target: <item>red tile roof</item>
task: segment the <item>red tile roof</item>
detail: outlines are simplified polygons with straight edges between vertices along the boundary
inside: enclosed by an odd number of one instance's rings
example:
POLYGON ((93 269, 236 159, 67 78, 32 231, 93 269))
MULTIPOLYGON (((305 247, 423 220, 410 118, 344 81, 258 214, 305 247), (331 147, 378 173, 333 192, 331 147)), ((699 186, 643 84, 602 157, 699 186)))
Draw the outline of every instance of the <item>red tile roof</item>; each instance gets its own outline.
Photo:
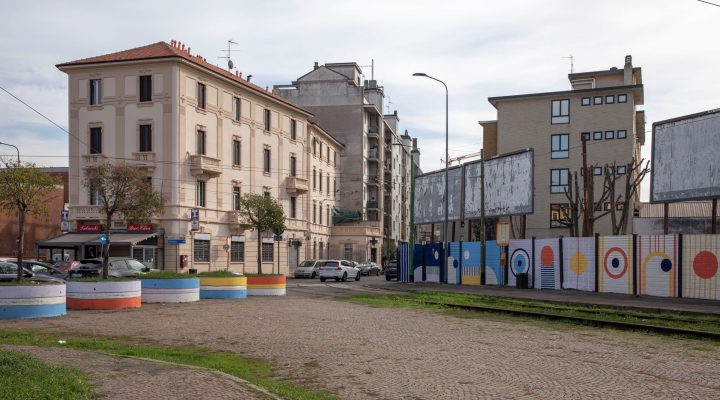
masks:
POLYGON ((191 48, 173 40, 171 44, 164 42, 159 42, 145 46, 99 56, 82 59, 56 65, 61 70, 65 67, 136 60, 145 60, 167 58, 179 57, 189 61, 201 67, 220 75, 255 91, 271 97, 305 113, 312 115, 312 113, 277 95, 243 79, 239 76, 209 63, 205 59, 200 56, 193 56, 190 52, 191 48))

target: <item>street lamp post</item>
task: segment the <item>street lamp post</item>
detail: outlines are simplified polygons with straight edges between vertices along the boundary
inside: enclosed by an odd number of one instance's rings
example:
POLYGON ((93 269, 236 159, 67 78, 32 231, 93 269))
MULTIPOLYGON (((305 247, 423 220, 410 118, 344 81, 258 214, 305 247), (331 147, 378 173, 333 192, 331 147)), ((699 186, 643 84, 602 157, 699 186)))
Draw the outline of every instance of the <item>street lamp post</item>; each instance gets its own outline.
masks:
POLYGON ((16 150, 18 154, 17 158, 18 162, 18 168, 20 163, 20 158, 19 149, 14 145, 6 143, 0 142, 0 145, 4 145, 14 147, 16 150))
MULTIPOLYGON (((444 205, 444 214, 445 218, 444 227, 444 244, 445 252, 447 253, 448 231, 448 218, 449 198, 449 194, 448 190, 449 186, 448 175, 449 162, 448 135, 448 90, 447 86, 444 82, 440 80, 430 76, 424 73, 414 73, 413 76, 426 77, 439 82, 442 83, 445 88, 446 92, 446 154, 445 161, 446 165, 445 170, 445 182, 444 205)), ((447 254, 445 255, 445 259, 447 260, 447 254)))

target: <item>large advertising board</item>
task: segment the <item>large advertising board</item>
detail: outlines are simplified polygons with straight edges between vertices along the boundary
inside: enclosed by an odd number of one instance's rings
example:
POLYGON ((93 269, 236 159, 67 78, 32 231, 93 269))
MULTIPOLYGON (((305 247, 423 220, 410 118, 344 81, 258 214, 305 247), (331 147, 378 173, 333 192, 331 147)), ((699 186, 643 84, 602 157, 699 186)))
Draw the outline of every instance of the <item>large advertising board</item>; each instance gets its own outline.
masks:
MULTIPOLYGON (((422 175, 415 178, 415 187, 414 216, 415 224, 424 224, 441 222, 445 221, 444 208, 445 178, 445 169, 422 175)), ((462 168, 458 166, 448 169, 448 176, 449 186, 448 221, 459 220, 462 218, 462 168)))
POLYGON ((708 111, 654 123, 653 128, 651 170, 651 194, 650 198, 652 203, 665 203, 678 201, 711 199, 720 197, 720 157, 718 153, 720 146, 720 109, 708 111))

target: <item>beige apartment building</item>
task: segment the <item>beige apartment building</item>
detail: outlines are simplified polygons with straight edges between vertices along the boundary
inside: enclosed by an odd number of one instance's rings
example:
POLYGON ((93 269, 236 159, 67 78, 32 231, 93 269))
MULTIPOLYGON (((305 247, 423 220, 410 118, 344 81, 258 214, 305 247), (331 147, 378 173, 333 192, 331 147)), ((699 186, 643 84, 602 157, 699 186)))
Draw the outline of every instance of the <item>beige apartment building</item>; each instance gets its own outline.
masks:
POLYGON ((127 225, 123 220, 113 221, 111 256, 131 256, 157 268, 201 271, 228 268, 234 271, 256 272, 258 233, 262 239, 263 273, 279 269, 286 274, 306 258, 328 255, 330 244, 350 243, 367 250, 365 227, 358 233, 351 227, 332 227, 332 209, 338 207, 342 155, 346 148, 315 123, 309 122, 310 112, 252 83, 239 72, 229 72, 213 65, 178 42, 171 41, 61 64, 56 67, 68 75, 70 180, 69 185, 70 233, 47 241, 43 245, 75 248, 78 259, 99 256, 102 222, 97 198, 82 186, 84 168, 102 163, 126 161, 145 168, 154 187, 166 197, 165 213, 144 224, 127 225), (283 205, 286 217, 286 229, 279 244, 273 240, 272 232, 252 232, 238 209, 237 199, 243 192, 270 195, 283 205), (193 208, 198 210, 199 224, 192 223, 193 208), (169 244, 175 242, 185 240, 185 244, 169 244))
MULTIPOLYGON (((587 167, 595 176, 594 188, 596 202, 602 192, 604 178, 602 167, 606 164, 624 165, 630 162, 633 156, 640 160, 640 149, 645 141, 645 113, 636 107, 645 104, 641 68, 632 67, 632 56, 627 56, 623 67, 600 71, 572 73, 567 76, 572 90, 496 97, 487 99, 497 110, 497 120, 480 122, 483 128, 483 146, 486 158, 526 148, 534 148, 534 214, 527 216, 526 237, 548 238, 568 235, 568 229, 556 221, 564 216, 568 201, 564 193, 568 185, 568 175, 577 172, 582 191, 582 136, 587 138, 587 167)), ((610 216, 605 216, 595 223, 595 232, 605 235, 611 234, 610 216)), ((621 177, 615 185, 623 192, 625 179, 621 177)), ((597 204, 595 209, 607 209, 610 204, 597 204)), ((626 174, 625 167, 618 167, 618 174, 626 174)), ((632 232, 632 218, 628 225, 628 231, 632 232)), ((639 204, 639 194, 632 203, 639 204)))

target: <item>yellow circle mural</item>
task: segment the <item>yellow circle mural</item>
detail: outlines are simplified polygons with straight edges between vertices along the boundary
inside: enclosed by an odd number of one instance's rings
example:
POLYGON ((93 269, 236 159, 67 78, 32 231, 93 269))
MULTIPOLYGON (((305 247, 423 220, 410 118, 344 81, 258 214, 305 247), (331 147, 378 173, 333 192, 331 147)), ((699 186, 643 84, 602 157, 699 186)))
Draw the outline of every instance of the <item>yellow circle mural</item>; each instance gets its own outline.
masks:
POLYGON ((571 268, 573 272, 577 275, 582 275, 586 271, 587 265, 587 261, 586 257, 583 253, 577 252, 571 256, 570 263, 571 268))

